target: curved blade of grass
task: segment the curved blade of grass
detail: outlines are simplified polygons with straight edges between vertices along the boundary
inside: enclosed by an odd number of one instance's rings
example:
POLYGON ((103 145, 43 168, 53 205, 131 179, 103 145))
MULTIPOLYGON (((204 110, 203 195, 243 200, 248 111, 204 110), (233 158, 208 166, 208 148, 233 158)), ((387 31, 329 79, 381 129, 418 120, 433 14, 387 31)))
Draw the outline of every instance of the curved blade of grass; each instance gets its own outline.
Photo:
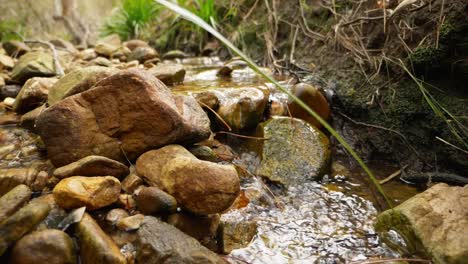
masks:
POLYGON ((388 205, 392 208, 392 204, 386 195, 378 181, 371 171, 360 157, 342 137, 323 119, 300 99, 290 92, 273 78, 260 70, 259 66, 255 63, 220 33, 213 28, 203 20, 189 11, 173 3, 165 0, 154 0, 158 3, 175 12, 187 20, 192 22, 207 31, 219 40, 236 54, 242 58, 249 66, 252 69, 267 80, 275 85, 280 90, 289 96, 306 111, 321 123, 343 146, 353 157, 368 175, 371 180, 379 192, 384 198, 388 205))

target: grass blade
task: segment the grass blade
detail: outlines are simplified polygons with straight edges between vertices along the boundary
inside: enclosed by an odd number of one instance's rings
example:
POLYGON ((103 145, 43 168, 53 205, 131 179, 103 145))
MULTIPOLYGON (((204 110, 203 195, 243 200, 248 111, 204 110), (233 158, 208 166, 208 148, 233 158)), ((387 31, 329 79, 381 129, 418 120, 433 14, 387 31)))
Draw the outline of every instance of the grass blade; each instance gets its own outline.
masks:
POLYGON ((392 207, 392 202, 389 200, 378 181, 372 172, 360 157, 342 137, 323 119, 300 99, 290 92, 273 78, 267 74, 266 74, 261 71, 259 66, 227 39, 202 19, 189 11, 171 2, 164 0, 154 0, 158 3, 175 12, 187 20, 195 24, 204 29, 215 37, 245 61, 249 66, 252 69, 258 74, 276 86, 280 90, 285 93, 306 111, 322 124, 342 145, 353 157, 368 175, 370 179, 380 193, 384 198, 388 206, 392 207))

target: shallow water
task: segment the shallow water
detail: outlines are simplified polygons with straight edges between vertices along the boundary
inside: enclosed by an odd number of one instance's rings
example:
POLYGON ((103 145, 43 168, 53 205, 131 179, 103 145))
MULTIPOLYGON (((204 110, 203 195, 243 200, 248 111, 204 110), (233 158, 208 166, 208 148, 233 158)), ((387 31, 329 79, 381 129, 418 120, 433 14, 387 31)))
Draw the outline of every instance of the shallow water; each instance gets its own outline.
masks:
MULTIPOLYGON (((230 254, 229 259, 233 263, 346 263, 374 258, 392 258, 400 256, 381 242, 372 225, 377 213, 373 194, 366 181, 358 178, 363 173, 349 172, 333 175, 325 183, 311 182, 286 189, 277 186, 267 185, 257 178, 242 179, 242 189, 250 201, 249 206, 223 214, 222 219, 256 220, 258 224, 258 233, 248 247, 235 250, 230 254)), ((182 60, 187 69, 187 74, 184 84, 171 87, 173 92, 188 93, 217 88, 229 88, 266 86, 272 88, 271 84, 266 84, 249 69, 236 69, 231 78, 220 78, 216 74, 222 63, 218 58, 198 58, 182 60)), ((0 126, 0 169, 28 167, 35 162, 45 162, 45 154, 37 147, 38 137, 26 130, 13 125, 0 126)), ((398 204, 417 192, 415 189, 402 184, 396 180, 383 187, 389 190, 399 190, 389 194, 398 204)), ((241 149, 238 153, 241 157, 235 162, 254 173, 259 161, 255 156, 241 149)), ((389 168, 381 169, 377 166, 375 170, 376 174, 383 176, 390 174, 389 168)), ((273 100, 286 100, 287 96, 278 92, 273 92, 273 100)), ((284 76, 277 79, 288 85, 290 80, 284 76)), ((0 111, 0 115, 5 115, 5 111, 0 111)))

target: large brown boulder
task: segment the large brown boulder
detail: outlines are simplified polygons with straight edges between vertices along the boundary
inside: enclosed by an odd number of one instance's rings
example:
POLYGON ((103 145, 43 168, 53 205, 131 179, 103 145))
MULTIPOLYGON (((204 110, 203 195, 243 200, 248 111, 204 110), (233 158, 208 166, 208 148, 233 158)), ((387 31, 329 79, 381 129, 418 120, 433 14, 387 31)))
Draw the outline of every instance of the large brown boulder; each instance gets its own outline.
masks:
POLYGON ((147 152, 138 158, 136 165, 137 173, 143 177, 150 185, 158 187, 175 197, 179 205, 185 209, 193 213, 203 215, 218 213, 222 212, 231 206, 240 191, 240 185, 238 175, 236 169, 231 165, 224 165, 200 160, 183 147, 178 145, 169 145, 157 150, 147 152))
POLYGON ((42 138, 47 148, 49 157, 55 166, 62 166, 91 155, 98 155, 125 162, 125 156, 133 160, 146 151, 173 143, 193 143, 207 138, 210 134, 210 121, 206 114, 192 97, 180 96, 173 96, 166 86, 154 77, 142 71, 129 70, 117 73, 98 83, 94 88, 76 95, 66 98, 47 109, 40 115, 36 123, 38 133, 42 138))

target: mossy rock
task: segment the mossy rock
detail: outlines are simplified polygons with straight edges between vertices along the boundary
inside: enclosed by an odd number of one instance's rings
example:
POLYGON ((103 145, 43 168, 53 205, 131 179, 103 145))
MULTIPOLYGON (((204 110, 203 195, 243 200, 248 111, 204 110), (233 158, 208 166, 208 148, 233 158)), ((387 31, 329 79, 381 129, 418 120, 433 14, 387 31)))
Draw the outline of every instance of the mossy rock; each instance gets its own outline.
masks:
POLYGON ((55 70, 53 56, 49 53, 41 51, 32 51, 34 52, 29 52, 21 57, 13 69, 11 75, 13 80, 22 83, 26 82, 29 78, 36 77, 49 77, 57 75, 55 70))
POLYGON ((329 140, 321 131, 300 119, 285 117, 275 117, 259 125, 258 134, 266 139, 263 143, 260 151, 262 158, 258 174, 271 180, 286 185, 298 184, 310 180, 318 180, 327 171, 330 157, 329 140))

